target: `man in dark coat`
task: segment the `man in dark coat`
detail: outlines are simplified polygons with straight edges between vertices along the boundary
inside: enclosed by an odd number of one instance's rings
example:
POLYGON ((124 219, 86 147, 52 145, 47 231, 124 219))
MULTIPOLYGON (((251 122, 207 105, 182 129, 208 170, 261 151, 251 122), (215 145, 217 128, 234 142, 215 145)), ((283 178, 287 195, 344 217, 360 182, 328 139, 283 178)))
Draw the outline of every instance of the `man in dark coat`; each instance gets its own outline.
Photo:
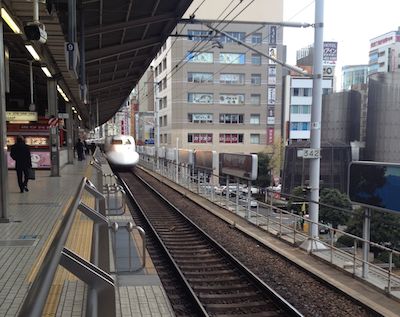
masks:
POLYGON ((32 167, 31 156, 29 146, 26 145, 23 137, 18 135, 17 141, 11 148, 10 156, 16 163, 16 173, 17 171, 18 184, 20 188, 20 192, 29 191, 27 186, 28 182, 28 169, 32 167))
POLYGON ((77 153, 79 162, 80 160, 81 162, 84 158, 84 146, 80 139, 78 137, 78 140, 75 146, 77 153))

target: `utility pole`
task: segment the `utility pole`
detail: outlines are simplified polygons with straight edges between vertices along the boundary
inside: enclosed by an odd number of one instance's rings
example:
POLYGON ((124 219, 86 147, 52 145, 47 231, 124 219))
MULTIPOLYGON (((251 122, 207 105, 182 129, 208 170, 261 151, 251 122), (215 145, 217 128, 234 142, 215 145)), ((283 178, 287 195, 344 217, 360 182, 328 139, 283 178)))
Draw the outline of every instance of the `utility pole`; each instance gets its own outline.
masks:
POLYGON ((309 213, 310 217, 309 236, 305 242, 300 246, 308 251, 324 248, 322 244, 318 242, 319 236, 318 224, 319 218, 319 206, 320 166, 321 129, 322 88, 323 74, 323 32, 324 10, 324 0, 315 0, 315 20, 314 43, 313 66, 313 88, 312 97, 311 130, 311 142, 310 153, 314 153, 310 157, 310 205, 309 213))

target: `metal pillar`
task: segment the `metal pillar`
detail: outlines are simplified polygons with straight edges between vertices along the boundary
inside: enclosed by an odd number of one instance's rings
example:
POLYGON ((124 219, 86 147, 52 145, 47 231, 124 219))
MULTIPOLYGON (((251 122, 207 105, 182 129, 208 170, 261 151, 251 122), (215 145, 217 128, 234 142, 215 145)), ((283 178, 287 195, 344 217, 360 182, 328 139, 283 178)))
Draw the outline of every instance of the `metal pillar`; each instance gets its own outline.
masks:
MULTIPOLYGON (((8 180, 7 153, 6 130, 6 115, 5 86, 5 77, 4 54, 3 31, 3 21, 4 20, 0 19, 0 222, 9 222, 8 215, 8 180)), ((2 1, 0 0, 0 6, 2 1)))
MULTIPOLYGON (((50 127, 50 139, 51 167, 51 171, 50 176, 59 176, 60 167, 59 156, 59 145, 58 126, 54 127, 50 127)), ((58 117, 58 113, 57 90, 57 81, 51 78, 50 77, 47 81, 48 104, 49 114, 57 118, 58 117)))
POLYGON ((302 248, 309 250, 314 250, 319 248, 315 242, 319 237, 318 227, 319 215, 319 206, 317 203, 319 200, 320 164, 321 126, 321 116, 323 69, 323 31, 324 9, 324 0, 315 0, 315 20, 314 43, 313 66, 313 81, 312 102, 311 125, 311 148, 316 155, 310 159, 310 184, 311 190, 310 214, 309 239, 302 244, 302 248))
POLYGON ((67 127, 67 144, 68 164, 73 164, 74 154, 73 143, 74 138, 73 137, 73 121, 72 106, 71 102, 66 105, 67 114, 68 112, 67 127))
POLYGON ((369 243, 367 241, 370 241, 370 226, 372 213, 371 209, 367 208, 366 208, 364 212, 363 219, 363 240, 367 240, 363 242, 363 257, 362 272, 362 276, 363 278, 367 278, 369 269, 368 258, 370 247, 369 243))

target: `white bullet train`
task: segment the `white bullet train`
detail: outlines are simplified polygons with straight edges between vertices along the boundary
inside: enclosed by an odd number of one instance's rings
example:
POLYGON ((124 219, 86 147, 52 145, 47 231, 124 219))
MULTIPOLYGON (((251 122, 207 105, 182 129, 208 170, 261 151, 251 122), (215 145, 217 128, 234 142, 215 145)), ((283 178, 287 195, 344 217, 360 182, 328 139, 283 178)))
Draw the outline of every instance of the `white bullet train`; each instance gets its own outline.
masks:
POLYGON ((132 136, 122 135, 115 135, 106 138, 104 148, 105 155, 110 165, 117 168, 127 168, 135 166, 139 161, 139 155, 136 151, 135 141, 132 136))

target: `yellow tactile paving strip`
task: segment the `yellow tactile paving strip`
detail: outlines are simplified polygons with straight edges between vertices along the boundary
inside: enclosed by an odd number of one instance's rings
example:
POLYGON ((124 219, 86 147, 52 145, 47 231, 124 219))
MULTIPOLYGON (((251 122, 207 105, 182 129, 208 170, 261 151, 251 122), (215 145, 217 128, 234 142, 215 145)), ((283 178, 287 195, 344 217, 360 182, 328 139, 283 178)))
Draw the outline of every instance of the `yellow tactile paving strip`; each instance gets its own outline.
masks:
MULTIPOLYGON (((77 211, 65 246, 85 259, 85 260, 90 261, 93 221, 84 215, 79 211, 77 211)), ((50 290, 42 316, 50 317, 56 315, 63 287, 65 281, 75 281, 79 279, 59 265, 52 286, 50 290)), ((53 239, 68 208, 73 198, 72 196, 55 225, 33 268, 28 276, 28 281, 31 282, 33 281, 53 239)), ((90 207, 94 208, 96 199, 84 190, 81 201, 90 207)), ((85 175, 88 179, 91 175, 92 168, 87 167, 85 175)))
MULTIPOLYGON (((138 231, 139 230, 132 230, 134 231, 130 234, 135 242, 134 245, 140 258, 141 264, 143 260, 142 257, 142 238, 138 231)), ((150 254, 149 256, 147 249, 146 252, 146 261, 145 270, 148 275, 157 274, 157 272, 152 261, 151 262, 150 254)))

